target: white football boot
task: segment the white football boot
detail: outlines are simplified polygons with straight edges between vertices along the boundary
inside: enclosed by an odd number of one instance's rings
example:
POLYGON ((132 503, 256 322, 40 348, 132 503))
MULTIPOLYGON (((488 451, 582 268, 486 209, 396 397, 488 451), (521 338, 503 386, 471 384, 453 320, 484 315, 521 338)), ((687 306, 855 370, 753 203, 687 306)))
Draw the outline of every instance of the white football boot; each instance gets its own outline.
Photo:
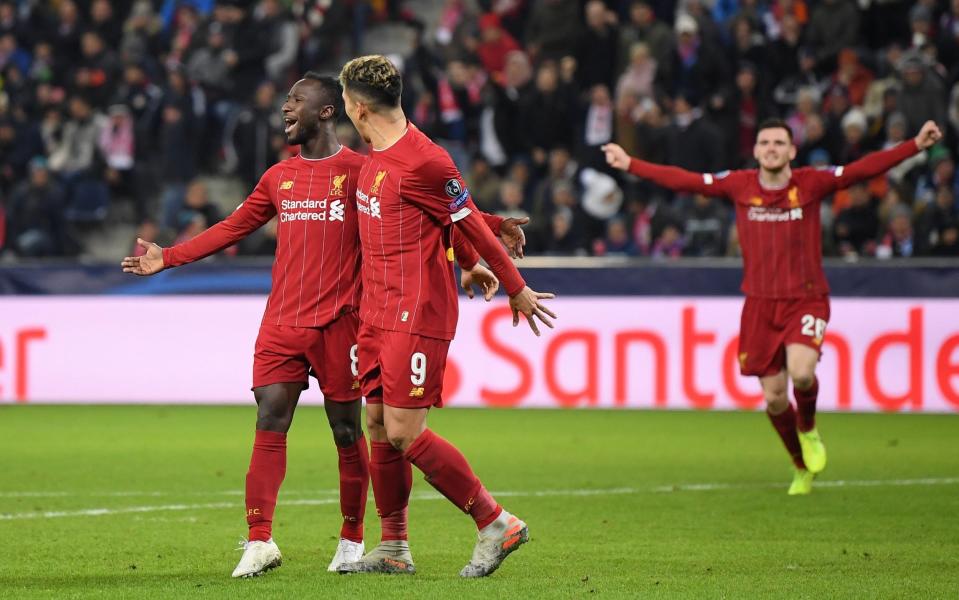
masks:
POLYGON ((245 578, 258 576, 282 564, 282 558, 279 548, 272 539, 265 541, 241 541, 241 547, 243 554, 237 566, 231 575, 235 578, 245 578))
POLYGON ((522 520, 503 510, 495 521, 478 532, 478 539, 471 560, 460 572, 460 576, 466 578, 482 577, 490 575, 497 569, 507 556, 529 540, 528 527, 522 520))
POLYGON ((342 538, 339 541, 335 554, 327 569, 330 572, 336 572, 341 565, 358 561, 363 555, 365 551, 365 546, 363 542, 356 542, 342 538))

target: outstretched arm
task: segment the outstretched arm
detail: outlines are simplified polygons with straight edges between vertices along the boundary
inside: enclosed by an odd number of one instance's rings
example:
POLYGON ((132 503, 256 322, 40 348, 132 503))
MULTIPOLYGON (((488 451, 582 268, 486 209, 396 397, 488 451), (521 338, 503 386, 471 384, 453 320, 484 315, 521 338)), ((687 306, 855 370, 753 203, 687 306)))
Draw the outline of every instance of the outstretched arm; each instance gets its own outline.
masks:
POLYGON ((848 187, 861 181, 870 179, 879 175, 917 153, 927 149, 939 141, 942 137, 941 131, 933 121, 927 121, 914 139, 903 142, 893 148, 868 154, 848 165, 835 168, 825 184, 828 192, 848 187))
POLYGON ((142 276, 151 275, 164 269, 190 263, 214 254, 236 243, 270 220, 277 213, 266 191, 266 185, 262 179, 254 192, 225 219, 209 228, 190 240, 169 248, 162 248, 156 244, 137 239, 138 244, 146 249, 146 253, 138 257, 126 257, 121 262, 122 271, 142 276))
POLYGON ((711 174, 696 173, 676 167, 655 164, 631 157, 619 145, 610 143, 605 145, 601 148, 609 165, 650 181, 662 187, 678 192, 697 193, 709 196, 726 196, 722 178, 718 178, 711 174))

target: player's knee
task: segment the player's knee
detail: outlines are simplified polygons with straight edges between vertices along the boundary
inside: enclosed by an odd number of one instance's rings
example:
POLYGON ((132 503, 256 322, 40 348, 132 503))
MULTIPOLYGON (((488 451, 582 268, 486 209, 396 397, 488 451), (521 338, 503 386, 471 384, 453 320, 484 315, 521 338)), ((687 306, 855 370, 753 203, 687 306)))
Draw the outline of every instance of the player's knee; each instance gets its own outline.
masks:
POLYGON ((789 401, 785 389, 767 391, 764 395, 769 411, 774 414, 779 414, 788 408, 789 401))
POLYGON ((794 387, 803 390, 809 389, 813 385, 814 379, 814 371, 807 369, 796 369, 789 374, 793 382, 794 387))
POLYGON ((261 401, 258 407, 257 422, 257 429, 262 430, 286 433, 290 427, 292 419, 292 412, 289 407, 282 403, 265 401, 261 401))
POLYGON ((405 452, 406 449, 411 445, 414 440, 414 437, 403 432, 404 433, 389 432, 387 436, 389 442, 396 450, 405 452))
POLYGON ((336 446, 343 448, 349 447, 355 444, 359 436, 358 424, 348 421, 331 422, 331 427, 334 440, 336 446))

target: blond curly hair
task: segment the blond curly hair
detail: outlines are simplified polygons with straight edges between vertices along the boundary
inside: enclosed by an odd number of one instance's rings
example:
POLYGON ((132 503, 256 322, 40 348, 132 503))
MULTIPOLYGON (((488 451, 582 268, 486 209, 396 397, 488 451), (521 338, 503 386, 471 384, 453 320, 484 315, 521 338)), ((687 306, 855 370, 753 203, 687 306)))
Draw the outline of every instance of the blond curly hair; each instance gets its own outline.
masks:
POLYGON ((341 84, 347 93, 360 95, 373 108, 395 108, 399 106, 402 92, 402 78, 397 68, 389 59, 381 55, 368 55, 352 59, 344 65, 339 76, 341 84))

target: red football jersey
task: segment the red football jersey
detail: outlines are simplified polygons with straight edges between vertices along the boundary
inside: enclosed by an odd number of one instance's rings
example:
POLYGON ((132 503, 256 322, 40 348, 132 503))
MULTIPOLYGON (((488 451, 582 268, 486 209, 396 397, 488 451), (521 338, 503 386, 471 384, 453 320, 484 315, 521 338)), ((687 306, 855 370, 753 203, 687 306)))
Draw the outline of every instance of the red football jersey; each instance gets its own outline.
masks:
MULTIPOLYGON (((453 268, 453 223, 466 219, 475 212, 480 216, 460 174, 447 152, 410 124, 405 134, 389 148, 371 151, 360 173, 356 195, 361 243, 364 260, 362 275, 363 287, 360 316, 363 321, 381 329, 406 332, 446 340, 453 339, 458 316, 457 283, 453 268)), ((513 266, 497 263, 493 272, 498 271, 508 292, 513 293, 524 284, 513 266)))
POLYGON ((872 153, 849 165, 824 169, 806 168, 794 169, 787 185, 779 189, 768 189, 760 184, 758 170, 729 171, 713 174, 701 174, 632 159, 629 171, 669 189, 731 199, 735 203, 737 229, 744 262, 744 277, 741 290, 748 296, 771 298, 795 298, 827 294, 829 289, 822 267, 820 207, 823 198, 838 190, 880 174, 919 151, 914 141, 910 140, 888 150, 872 153))
POLYGON ((357 229, 356 205, 354 201, 357 180, 364 157, 344 147, 333 155, 322 159, 307 159, 298 155, 280 162, 268 169, 247 199, 227 218, 190 240, 162 251, 165 266, 177 266, 209 256, 235 243, 278 215, 276 256, 272 271, 272 285, 263 320, 264 324, 303 327, 323 327, 342 313, 358 309, 361 259, 357 229))

